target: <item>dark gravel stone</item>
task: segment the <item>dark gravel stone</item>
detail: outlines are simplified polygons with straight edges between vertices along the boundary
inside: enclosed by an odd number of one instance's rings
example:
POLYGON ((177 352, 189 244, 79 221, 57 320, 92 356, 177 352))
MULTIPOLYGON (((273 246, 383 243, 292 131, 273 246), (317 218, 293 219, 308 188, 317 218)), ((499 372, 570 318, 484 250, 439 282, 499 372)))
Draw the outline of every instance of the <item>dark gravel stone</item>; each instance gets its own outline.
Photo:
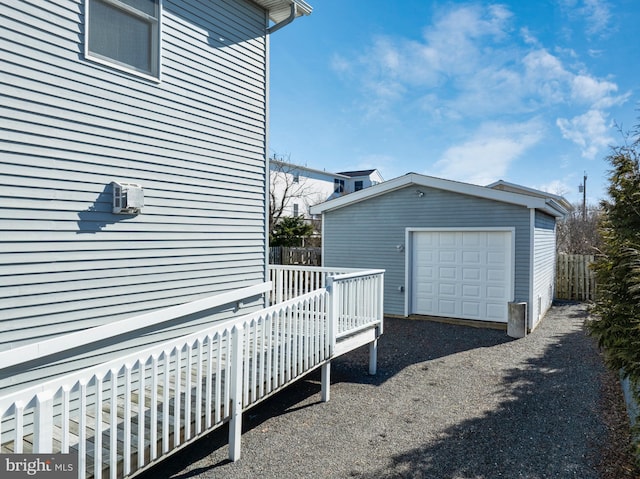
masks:
POLYGON ((401 319, 386 319, 385 331, 379 343, 378 375, 368 376, 368 349, 363 347, 332 362, 331 401, 321 404, 319 372, 315 372, 245 413, 241 460, 235 463, 228 462, 227 429, 221 428, 144 474, 148 478, 214 478, 243 479, 354 478, 504 479, 600 478, 601 462, 609 433, 602 412, 602 377, 608 376, 595 343, 585 332, 586 306, 578 304, 554 305, 540 326, 524 339, 510 339, 503 331, 425 321, 401 319))

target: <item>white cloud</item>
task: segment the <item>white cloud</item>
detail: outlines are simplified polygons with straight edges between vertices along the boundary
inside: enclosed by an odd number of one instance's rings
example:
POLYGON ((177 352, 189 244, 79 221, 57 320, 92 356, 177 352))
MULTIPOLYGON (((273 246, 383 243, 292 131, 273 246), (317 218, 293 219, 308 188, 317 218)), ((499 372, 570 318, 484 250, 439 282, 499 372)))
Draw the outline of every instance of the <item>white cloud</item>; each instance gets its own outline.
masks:
POLYGON ((608 2, 604 0, 584 0, 584 5, 581 10, 581 12, 584 16, 587 24, 587 34, 594 35, 605 33, 608 28, 611 17, 610 6, 608 2))
POLYGON ((590 36, 606 34, 610 29, 610 25, 612 16, 611 9, 611 3, 607 0, 560 0, 559 4, 563 8, 570 19, 582 19, 585 23, 585 33, 590 36))
POLYGON ((628 98, 630 93, 618 96, 614 95, 618 90, 618 86, 614 83, 605 80, 601 80, 582 74, 578 74, 573 77, 571 83, 572 97, 578 101, 589 105, 593 108, 601 109, 624 103, 628 98))
POLYGON ((610 129, 608 125, 607 115, 601 111, 593 108, 584 114, 575 117, 570 120, 563 118, 558 118, 556 122, 561 131, 563 137, 575 143, 580 147, 583 157, 589 159, 594 159, 601 150, 612 144, 613 140, 609 134, 610 129))
POLYGON ((426 173, 432 175, 481 185, 485 185, 505 177, 510 165, 542 139, 542 128, 536 119, 522 124, 510 125, 493 123, 482 125, 469 140, 457 145, 448 148, 434 166, 433 170, 426 173))
MULTIPOLYGON (((563 138, 577 144, 585 157, 594 157, 602 146, 608 144, 606 115, 609 108, 623 104, 630 98, 632 92, 620 93, 618 86, 611 78, 597 78, 582 66, 575 51, 568 48, 550 51, 525 27, 515 28, 511 11, 501 5, 455 4, 437 11, 433 22, 425 28, 421 38, 382 36, 375 37, 369 46, 351 57, 343 53, 332 60, 334 70, 349 79, 360 94, 355 96, 355 103, 364 113, 363 118, 399 128, 416 128, 423 132, 428 124, 430 132, 444 127, 456 132, 474 122, 503 121, 507 118, 519 124, 533 117, 559 128, 563 138)), ((447 154, 449 159, 461 166, 469 148, 476 146, 484 155, 491 151, 505 154, 504 166, 519 155, 523 142, 514 140, 513 135, 497 136, 485 140, 473 139, 464 144, 451 147, 447 154)), ((608 11, 608 4, 600 0, 560 0, 565 8, 584 16, 608 11)), ((499 170, 501 161, 494 159, 499 170)), ((450 171, 441 165, 442 171, 450 171)))

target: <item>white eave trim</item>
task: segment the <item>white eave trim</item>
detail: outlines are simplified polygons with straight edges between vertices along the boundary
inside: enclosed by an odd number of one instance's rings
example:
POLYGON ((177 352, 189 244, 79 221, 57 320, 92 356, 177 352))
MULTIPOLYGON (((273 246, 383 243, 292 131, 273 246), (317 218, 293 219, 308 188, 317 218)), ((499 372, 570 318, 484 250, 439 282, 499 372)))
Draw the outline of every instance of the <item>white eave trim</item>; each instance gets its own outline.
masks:
POLYGON ((556 202, 550 203, 550 199, 499 190, 486 187, 412 173, 405 175, 323 203, 310 207, 310 214, 319 214, 333 210, 399 189, 412 185, 418 187, 433 188, 521 206, 541 210, 555 217, 562 217, 567 212, 556 202))
POLYGON ((263 8, 268 12, 270 20, 274 22, 276 25, 290 18, 292 8, 295 9, 295 13, 296 17, 304 15, 311 15, 313 8, 308 3, 303 0, 252 0, 263 8))

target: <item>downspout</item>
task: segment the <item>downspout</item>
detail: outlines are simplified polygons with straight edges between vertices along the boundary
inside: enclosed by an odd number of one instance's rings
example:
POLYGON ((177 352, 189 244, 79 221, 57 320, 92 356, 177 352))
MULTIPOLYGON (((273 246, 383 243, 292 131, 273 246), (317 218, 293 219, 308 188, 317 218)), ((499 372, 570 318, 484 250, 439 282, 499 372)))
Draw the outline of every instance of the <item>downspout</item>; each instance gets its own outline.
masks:
POLYGON ((297 15, 297 6, 295 2, 290 4, 290 15, 284 20, 274 25, 267 29, 268 34, 271 34, 294 21, 297 15))

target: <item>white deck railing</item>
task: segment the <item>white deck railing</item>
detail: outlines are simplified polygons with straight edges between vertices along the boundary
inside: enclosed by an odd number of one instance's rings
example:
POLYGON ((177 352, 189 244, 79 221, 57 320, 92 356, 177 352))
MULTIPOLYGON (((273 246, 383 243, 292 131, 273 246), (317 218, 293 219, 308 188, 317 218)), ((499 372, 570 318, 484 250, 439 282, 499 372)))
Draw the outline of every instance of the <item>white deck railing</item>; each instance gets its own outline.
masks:
MULTIPOLYGON (((382 331, 382 271, 352 272, 328 276, 329 271, 308 271, 309 275, 317 275, 322 286, 257 312, 217 324, 205 330, 87 369, 0 397, 0 422, 1 452, 30 453, 77 452, 79 456, 78 478, 125 477, 139 472, 226 422, 230 422, 229 442, 230 460, 240 458, 240 437, 242 412, 315 368, 323 366, 323 400, 329 400, 328 362, 334 357, 336 343, 363 330, 375 328, 374 342, 382 331)), ((300 292, 317 284, 305 278, 297 287, 300 292)), ((272 290, 272 296, 284 298, 291 292, 272 290)))

